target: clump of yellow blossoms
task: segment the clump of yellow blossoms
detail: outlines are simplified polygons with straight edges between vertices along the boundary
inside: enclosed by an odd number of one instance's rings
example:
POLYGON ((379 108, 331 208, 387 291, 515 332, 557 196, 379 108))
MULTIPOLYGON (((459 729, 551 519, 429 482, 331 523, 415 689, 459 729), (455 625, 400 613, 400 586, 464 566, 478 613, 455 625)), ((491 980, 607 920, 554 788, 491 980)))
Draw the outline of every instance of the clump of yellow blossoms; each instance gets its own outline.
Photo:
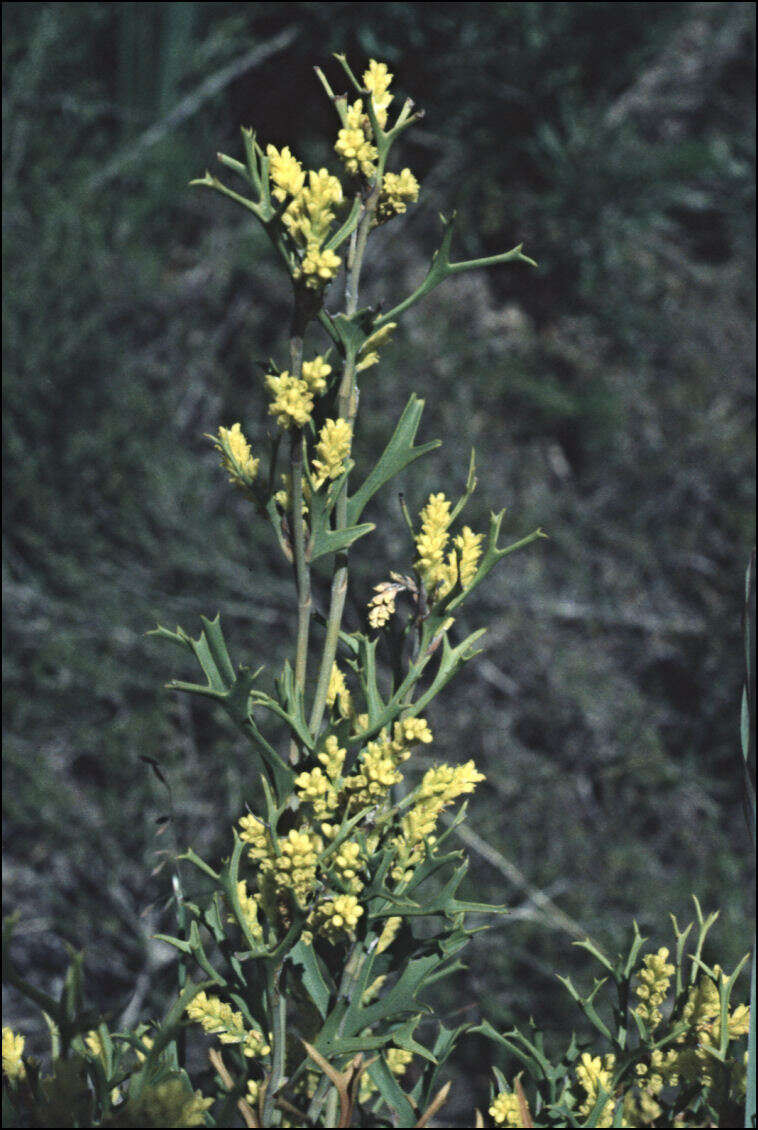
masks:
POLYGON ((419 183, 407 166, 398 174, 390 172, 384 174, 376 212, 376 223, 380 224, 386 222, 396 216, 406 212, 408 203, 413 203, 418 200, 419 192, 419 183))
POLYGON ((413 867, 426 856, 427 844, 432 845, 435 841, 434 833, 440 813, 461 795, 472 793, 477 783, 486 778, 476 770, 473 759, 465 764, 457 766, 441 765, 432 768, 427 771, 416 793, 415 803, 401 821, 401 834, 394 840, 399 858, 393 869, 393 877, 400 881, 410 878, 413 867))
POLYGON ((221 1043, 239 1045, 245 1057, 255 1058, 268 1055, 270 1048, 259 1029, 246 1028, 241 1012, 232 1010, 231 1006, 216 996, 209 996, 202 989, 184 1009, 190 1020, 201 1025, 208 1034, 216 1035, 221 1043))
POLYGON ((635 1010, 636 1014, 646 1021, 651 1030, 658 1026, 662 1018, 659 1007, 665 999, 669 989, 671 978, 675 971, 675 966, 668 961, 670 951, 665 947, 661 947, 657 953, 645 955, 643 961, 644 967, 638 974, 639 983, 635 989, 639 1002, 635 1010))
POLYGON ((302 378, 307 385, 310 392, 315 395, 320 395, 326 391, 327 385, 327 377, 332 373, 332 366, 328 364, 323 356, 319 355, 309 361, 304 361, 302 365, 302 378))
POLYGON ((335 661, 332 667, 326 698, 326 705, 331 708, 337 705, 339 713, 343 718, 351 718, 354 713, 351 694, 346 684, 344 676, 335 661))
POLYGON ((301 260, 295 272, 295 278, 304 278, 307 288, 319 290, 329 283, 339 268, 342 260, 332 251, 324 246, 335 218, 333 208, 343 202, 342 188, 338 179, 323 169, 304 172, 300 163, 285 146, 280 152, 272 145, 268 145, 267 150, 270 177, 273 187, 272 194, 281 204, 290 196, 290 202, 282 216, 282 223, 301 254, 301 260))
POLYGON ((15 1082, 25 1079, 26 1072, 22 1057, 24 1052, 25 1040, 23 1035, 14 1033, 10 1027, 3 1026, 2 1033, 2 1067, 4 1075, 15 1082))
POLYGON ((353 430, 347 420, 339 418, 326 420, 320 431, 316 451, 316 456, 313 460, 314 485, 317 490, 325 481, 337 479, 344 472, 344 462, 350 451, 353 430))
POLYGON ((508 1091, 502 1091, 497 1094, 489 1108, 489 1113, 497 1126, 520 1127, 522 1123, 519 1103, 516 1094, 508 1091))
POLYGON ((455 549, 445 559, 445 552, 449 539, 449 526, 452 519, 449 502, 443 493, 432 494, 421 512, 421 531, 416 539, 417 560, 415 566, 429 592, 437 591, 437 596, 446 596, 459 581, 463 590, 469 587, 475 577, 482 551, 481 545, 484 535, 474 533, 467 525, 454 540, 455 549))
POLYGON ((306 381, 291 375, 287 370, 278 375, 268 374, 265 379, 267 387, 274 396, 269 406, 269 414, 274 415, 279 426, 286 430, 293 426, 302 427, 309 422, 314 405, 312 393, 306 381))
POLYGON ((596 1125, 600 1127, 611 1127, 613 1123, 614 1103, 612 1092, 613 1071, 616 1059, 614 1054, 593 1057, 587 1052, 583 1052, 576 1066, 576 1078, 586 1093, 586 1098, 579 1108, 579 1113, 586 1116, 593 1110, 600 1096, 601 1090, 609 1094, 609 1099, 603 1107, 596 1125))
POLYGON ((218 432, 218 437, 208 436, 222 455, 222 464, 229 474, 229 481, 243 489, 250 489, 256 477, 260 460, 252 457, 250 445, 242 432, 240 423, 236 422, 230 429, 219 427, 218 432))

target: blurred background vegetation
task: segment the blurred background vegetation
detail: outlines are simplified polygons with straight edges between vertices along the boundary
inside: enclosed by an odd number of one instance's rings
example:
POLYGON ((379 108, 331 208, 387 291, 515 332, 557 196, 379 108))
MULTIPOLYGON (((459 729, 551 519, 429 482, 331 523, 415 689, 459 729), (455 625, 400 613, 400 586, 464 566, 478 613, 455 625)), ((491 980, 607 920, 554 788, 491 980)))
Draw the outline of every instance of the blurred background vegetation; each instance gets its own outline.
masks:
MULTIPOLYGON (((358 464, 386 438, 412 389, 427 399, 421 438, 443 438, 445 447, 406 474, 402 485, 414 510, 432 489, 460 490, 472 444, 481 470, 468 521, 483 529, 488 511, 507 506, 513 536, 542 524, 551 537, 505 563, 460 619, 460 631, 488 623, 487 651, 467 667, 430 716, 440 756, 474 760, 488 774, 471 807, 471 890, 512 907, 512 914, 473 942, 468 967, 438 1001, 448 1023, 478 1019, 480 1001, 497 1027, 534 1020, 556 1035, 576 1021, 554 971, 587 981, 585 959, 570 943, 584 932, 616 950, 635 918, 662 945, 669 911, 686 920, 691 892, 722 911, 717 960, 734 963, 749 947, 750 873, 737 766, 742 572, 754 535, 754 5, 745 3, 51 3, 4 4, 3 168, 4 240, 4 871, 6 908, 21 911, 22 966, 47 988, 62 976, 66 942, 86 948, 91 996, 119 1021, 158 1011, 171 978, 170 955, 149 939, 166 921, 167 872, 152 873, 174 842, 216 857, 228 847, 229 824, 254 796, 244 745, 210 709, 160 689, 185 661, 143 634, 158 621, 197 632, 199 615, 220 613, 237 662, 279 664, 292 645, 290 578, 268 537, 228 486, 204 434, 239 419, 255 447, 267 430, 258 362, 282 349, 289 289, 258 230, 235 206, 185 186, 223 151, 238 154, 240 124, 333 170, 334 119, 310 69, 344 50, 359 68, 369 55, 389 62, 398 94, 411 95, 428 113, 398 155, 422 180, 422 202, 377 237, 379 253, 366 273, 366 298, 393 302, 420 277, 440 234, 438 212, 459 208, 458 257, 493 253, 523 241, 540 269, 509 268, 452 281, 408 315, 380 367, 365 375, 358 464), (158 836, 168 797, 141 758, 156 758, 171 785, 175 821, 158 836)), ((373 504, 377 533, 356 552, 354 626, 374 583, 412 560, 394 495, 373 504)), ((485 1100, 487 1051, 470 1039, 457 1068, 451 1119, 485 1100)), ((25 1006, 11 994, 5 1014, 30 1032, 25 1006)))

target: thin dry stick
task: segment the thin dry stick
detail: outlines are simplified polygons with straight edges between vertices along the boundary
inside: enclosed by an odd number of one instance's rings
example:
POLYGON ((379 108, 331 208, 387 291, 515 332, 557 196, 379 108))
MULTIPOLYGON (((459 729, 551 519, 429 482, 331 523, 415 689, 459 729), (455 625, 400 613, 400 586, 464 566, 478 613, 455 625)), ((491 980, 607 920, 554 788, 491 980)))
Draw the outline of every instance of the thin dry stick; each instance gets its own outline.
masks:
MULTIPOLYGON (((208 1051, 209 1058, 213 1066, 219 1075, 225 1088, 230 1092, 234 1087, 234 1081, 226 1068, 219 1050, 214 1048, 208 1051)), ((258 1130, 260 1124, 252 1110, 246 1101, 240 1097, 237 1103, 237 1107, 247 1127, 258 1130)))
POLYGON ((449 1080, 440 1090, 415 1125, 418 1128, 425 1127, 447 1100, 452 1084, 449 1080))

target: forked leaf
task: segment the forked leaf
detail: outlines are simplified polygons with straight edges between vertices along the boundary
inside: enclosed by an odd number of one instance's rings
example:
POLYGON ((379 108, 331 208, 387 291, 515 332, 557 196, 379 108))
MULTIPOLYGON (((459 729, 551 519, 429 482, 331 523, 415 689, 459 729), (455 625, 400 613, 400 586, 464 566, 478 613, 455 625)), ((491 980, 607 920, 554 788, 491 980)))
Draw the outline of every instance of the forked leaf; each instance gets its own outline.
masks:
POLYGON ((347 501, 347 522, 349 527, 356 524, 368 502, 379 489, 412 462, 440 446, 440 441, 436 440, 414 447, 414 441, 424 407, 424 401, 412 394, 393 434, 374 467, 357 491, 347 501))

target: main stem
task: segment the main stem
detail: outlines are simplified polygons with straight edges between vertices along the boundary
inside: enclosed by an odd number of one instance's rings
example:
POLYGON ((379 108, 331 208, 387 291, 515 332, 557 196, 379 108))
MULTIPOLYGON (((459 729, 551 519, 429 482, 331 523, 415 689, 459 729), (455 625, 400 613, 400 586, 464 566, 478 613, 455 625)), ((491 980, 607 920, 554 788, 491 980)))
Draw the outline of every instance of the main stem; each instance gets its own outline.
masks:
MULTIPOLYGON (((307 666, 310 620, 312 608, 310 570, 306 555, 305 521, 303 515, 303 447, 302 432, 299 428, 292 431, 290 453, 290 468, 292 511, 293 550, 297 599, 297 636, 295 666, 295 689, 304 694, 307 666)), ((306 320, 296 295, 290 344, 291 372, 294 377, 300 378, 302 371, 303 347, 303 336, 306 320)), ((300 759, 297 744, 293 738, 290 748, 290 759, 294 765, 300 759)))
MULTIPOLYGON (((348 552, 344 550, 336 554, 324 647, 310 721, 311 732, 316 736, 322 723, 331 672, 336 656, 339 634, 347 591, 348 569, 348 552)), ((358 288, 367 239, 380 191, 382 172, 380 168, 374 185, 366 201, 365 212, 356 231, 355 241, 351 242, 346 285, 346 313, 348 317, 354 315, 358 306, 358 288)), ((339 416, 347 420, 352 430, 357 410, 357 390, 355 386, 356 358, 354 351, 346 356, 338 399, 339 416)), ((347 524, 347 481, 345 480, 335 508, 335 529, 344 529, 347 524)))

